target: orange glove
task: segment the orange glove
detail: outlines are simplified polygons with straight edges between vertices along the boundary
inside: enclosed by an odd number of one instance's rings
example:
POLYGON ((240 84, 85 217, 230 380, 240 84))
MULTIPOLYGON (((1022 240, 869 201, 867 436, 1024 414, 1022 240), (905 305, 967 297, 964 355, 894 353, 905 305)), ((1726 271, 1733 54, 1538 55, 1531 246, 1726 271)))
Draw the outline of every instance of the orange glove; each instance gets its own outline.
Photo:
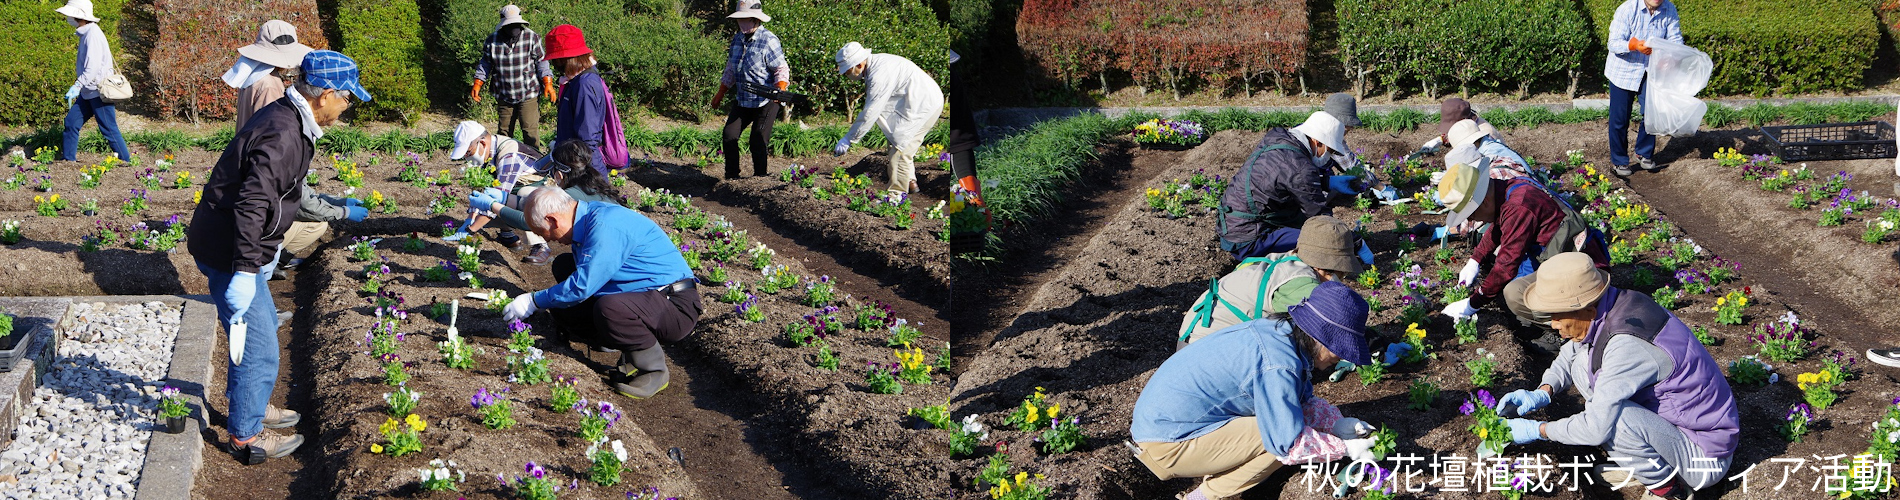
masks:
POLYGON ((776 83, 776 88, 781 91, 787 90, 789 86, 789 81, 780 81, 776 83))
POLYGON ((481 100, 480 92, 485 83, 483 80, 476 79, 474 83, 469 95, 471 101, 479 103, 481 100))
POLYGON ((558 93, 554 84, 552 77, 540 77, 543 84, 543 95, 547 97, 550 101, 558 99, 558 93))
POLYGON ((1652 53, 1652 50, 1640 39, 1632 38, 1629 40, 1628 49, 1631 51, 1639 52, 1643 54, 1648 55, 1652 53))
POLYGON ((725 95, 729 90, 729 86, 722 84, 714 96, 710 104, 710 107, 717 109, 722 103, 725 95))

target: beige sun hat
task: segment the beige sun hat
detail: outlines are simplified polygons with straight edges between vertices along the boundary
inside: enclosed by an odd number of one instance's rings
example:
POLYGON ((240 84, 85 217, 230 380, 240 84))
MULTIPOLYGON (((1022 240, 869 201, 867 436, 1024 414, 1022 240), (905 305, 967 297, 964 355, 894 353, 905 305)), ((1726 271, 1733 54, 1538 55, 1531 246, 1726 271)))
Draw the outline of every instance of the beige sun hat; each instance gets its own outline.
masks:
POLYGON ((1525 306, 1536 312, 1554 314, 1580 310, 1593 304, 1604 294, 1609 285, 1609 273, 1596 267, 1594 261, 1586 254, 1579 252, 1565 252, 1542 263, 1535 275, 1535 282, 1526 287, 1524 293, 1525 306))
POLYGON ((1358 239, 1351 224, 1330 216, 1320 215, 1306 219, 1297 239, 1296 248, 1300 260, 1315 268, 1354 274, 1362 272, 1364 268, 1363 262, 1357 257, 1358 239))
POLYGON ((245 57, 278 68, 292 68, 300 66, 305 56, 314 49, 299 42, 295 26, 281 20, 269 20, 261 26, 255 43, 238 48, 238 52, 245 57))
POLYGON ((1463 163, 1448 165, 1436 191, 1440 201, 1450 213, 1446 223, 1447 227, 1457 226, 1467 220, 1484 201, 1490 184, 1489 165, 1475 166, 1463 163))
POLYGON ((499 11, 500 20, 496 27, 496 31, 510 24, 527 24, 527 22, 521 15, 521 9, 517 6, 513 4, 503 6, 499 11))
POLYGON ((755 0, 741 0, 736 11, 726 17, 730 19, 750 18, 755 19, 762 23, 770 22, 771 17, 762 11, 762 4, 755 0))
POLYGON ((93 15, 93 7, 90 0, 68 0, 64 5, 55 11, 68 17, 79 19, 91 22, 97 22, 101 19, 93 15))
POLYGON ((1451 146, 1455 147, 1473 144, 1487 134, 1480 128, 1474 120, 1466 119, 1455 122, 1445 135, 1451 146))

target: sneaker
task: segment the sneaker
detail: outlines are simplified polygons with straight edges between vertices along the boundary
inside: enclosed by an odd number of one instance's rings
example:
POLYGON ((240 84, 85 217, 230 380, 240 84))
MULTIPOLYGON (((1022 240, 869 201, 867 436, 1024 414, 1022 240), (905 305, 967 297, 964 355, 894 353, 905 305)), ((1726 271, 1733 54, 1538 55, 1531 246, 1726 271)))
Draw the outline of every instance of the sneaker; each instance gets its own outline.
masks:
POLYGON ((1648 157, 1641 157, 1637 157, 1638 163, 1638 167, 1646 171, 1654 171, 1659 169, 1658 164, 1648 157))
POLYGON ((275 270, 274 269, 269 281, 284 281, 288 279, 288 276, 285 269, 280 268, 275 270))
POLYGON ((1865 352, 1866 357, 1871 361, 1878 364, 1891 367, 1900 367, 1900 347, 1889 347, 1891 348, 1870 349, 1865 352))
POLYGON ((268 459, 284 457, 293 452, 303 443, 304 438, 296 434, 285 435, 266 430, 251 438, 248 442, 240 441, 234 438, 230 442, 230 451, 234 456, 247 465, 259 465, 268 459))
POLYGON ((1619 177, 1627 177, 1633 174, 1633 171, 1629 165, 1613 165, 1612 172, 1619 177))
POLYGON ((551 253, 549 249, 546 245, 534 245, 523 261, 536 265, 546 265, 551 259, 551 253))
POLYGON ((522 249, 522 238, 517 235, 512 231, 502 231, 493 241, 507 248, 512 251, 518 251, 522 249))
POLYGON ((302 258, 289 258, 278 266, 278 270, 295 270, 306 260, 302 258))
POLYGON ((294 411, 277 407, 273 405, 268 405, 262 422, 263 427, 272 429, 290 427, 296 425, 300 420, 300 414, 294 411))

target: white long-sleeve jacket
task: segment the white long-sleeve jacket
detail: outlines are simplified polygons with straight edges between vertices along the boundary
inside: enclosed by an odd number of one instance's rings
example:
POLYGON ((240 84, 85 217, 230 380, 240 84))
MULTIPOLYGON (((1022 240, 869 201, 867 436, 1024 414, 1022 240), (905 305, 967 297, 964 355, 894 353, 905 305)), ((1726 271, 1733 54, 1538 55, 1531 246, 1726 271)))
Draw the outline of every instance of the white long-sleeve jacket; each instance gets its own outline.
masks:
POLYGON ((848 142, 856 142, 869 132, 869 127, 874 123, 879 126, 896 150, 906 155, 915 155, 925 136, 941 116, 945 103, 942 90, 932 77, 906 58, 889 54, 873 54, 868 58, 864 75, 866 91, 863 108, 847 135, 848 142))

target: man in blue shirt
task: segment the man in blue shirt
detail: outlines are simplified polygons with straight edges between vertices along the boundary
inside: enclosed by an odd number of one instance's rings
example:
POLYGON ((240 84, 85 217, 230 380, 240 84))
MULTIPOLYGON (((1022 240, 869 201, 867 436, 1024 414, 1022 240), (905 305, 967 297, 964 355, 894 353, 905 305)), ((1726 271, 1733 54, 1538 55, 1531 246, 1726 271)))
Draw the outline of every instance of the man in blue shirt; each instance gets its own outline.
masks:
MULTIPOLYGON (((1632 108, 1638 95, 1645 95, 1645 74, 1650 50, 1646 41, 1660 39, 1678 43, 1683 42, 1676 8, 1670 0, 1627 0, 1616 9, 1609 29, 1605 75, 1610 82, 1608 136, 1612 167, 1616 175, 1625 177, 1633 173, 1630 163, 1627 131, 1632 108)), ((1639 125, 1635 150, 1639 168, 1652 171, 1657 167, 1652 158, 1655 148, 1655 137, 1647 133, 1646 128, 1639 125)))
POLYGON ((665 388, 669 379, 665 356, 658 343, 680 341, 692 333, 703 310, 694 277, 680 251, 657 224, 637 212, 609 202, 578 202, 561 189, 541 189, 528 196, 523 212, 529 229, 541 237, 570 245, 574 252, 554 258, 552 268, 558 283, 549 289, 518 295, 503 311, 506 320, 519 320, 546 308, 563 330, 590 344, 616 349, 622 353, 616 372, 609 375, 615 390, 633 399, 649 397, 665 388))
POLYGON ((1363 331, 1368 312, 1367 303, 1348 287, 1334 280, 1320 284, 1306 300, 1289 308, 1290 321, 1278 314, 1223 329, 1185 347, 1162 364, 1148 381, 1134 406, 1130 434, 1140 451, 1137 458, 1161 479, 1204 476, 1207 481, 1183 498, 1195 500, 1236 498, 1271 475, 1281 464, 1341 458, 1336 455, 1305 451, 1315 449, 1345 449, 1333 433, 1338 417, 1336 408, 1313 396, 1310 374, 1316 367, 1329 369, 1342 360, 1362 365, 1371 363, 1363 331))

